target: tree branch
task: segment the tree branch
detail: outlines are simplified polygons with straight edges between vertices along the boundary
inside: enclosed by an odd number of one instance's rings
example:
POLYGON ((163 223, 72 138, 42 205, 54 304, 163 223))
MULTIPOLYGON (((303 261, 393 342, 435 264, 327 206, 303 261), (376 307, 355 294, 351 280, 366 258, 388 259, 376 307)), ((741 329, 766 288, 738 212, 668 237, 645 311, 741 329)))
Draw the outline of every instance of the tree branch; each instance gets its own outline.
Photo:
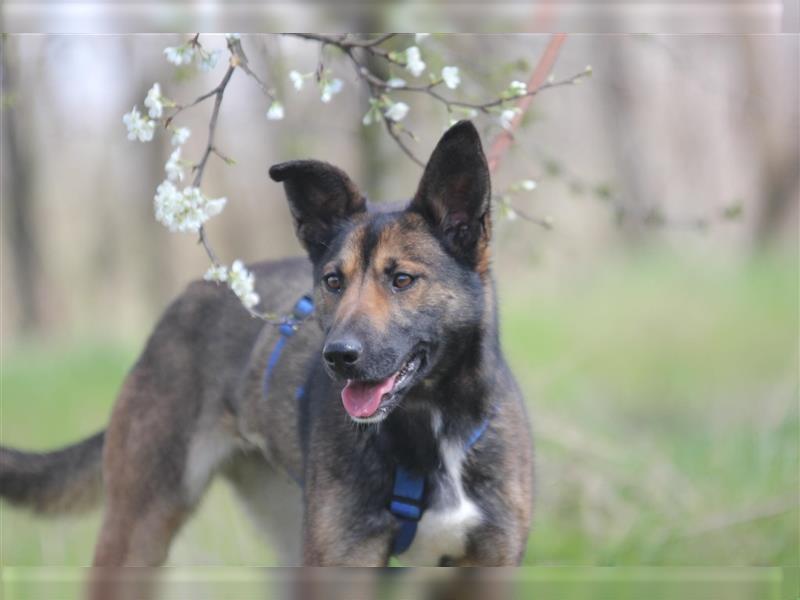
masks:
MULTIPOLYGON (((526 110, 533 96, 546 89, 573 84, 587 75, 586 70, 559 81, 544 82, 554 63, 565 34, 556 34, 546 49, 529 81, 527 93, 511 96, 502 94, 498 97, 484 102, 469 102, 448 98, 439 91, 444 80, 438 78, 425 85, 404 85, 397 88, 374 74, 365 63, 360 60, 354 51, 358 49, 372 57, 376 57, 398 66, 405 68, 405 63, 395 58, 392 52, 379 46, 397 34, 386 34, 370 40, 353 40, 347 35, 337 36, 307 33, 292 33, 287 35, 318 42, 338 48, 352 63, 358 76, 365 84, 373 101, 378 101, 384 93, 413 93, 427 95, 443 105, 449 113, 454 108, 477 111, 488 114, 510 103, 517 102, 517 109, 526 110)), ((396 125, 384 117, 387 132, 397 144, 403 153, 420 166, 424 166, 424 162, 419 159, 397 133, 396 125)), ((494 169, 499 159, 498 155, 492 163, 490 158, 490 168, 494 169)), ((521 113, 519 113, 513 127, 517 127, 521 113)), ((500 154, 505 151, 501 147, 500 154)))
POLYGON ((241 41, 237 39, 232 39, 228 41, 228 48, 232 55, 234 66, 238 66, 242 71, 256 82, 261 89, 265 96, 269 98, 271 102, 275 101, 274 92, 269 87, 249 66, 249 60, 241 45, 241 41))
POLYGON ((208 130, 208 138, 206 148, 200 161, 194 168, 195 173, 195 177, 193 181, 193 186, 198 188, 201 184, 208 158, 214 150, 214 141, 221 103, 226 88, 237 66, 232 63, 228 68, 219 86, 212 91, 210 95, 216 95, 208 130))
MULTIPOLYGON (((548 82, 547 78, 558 56, 559 50, 565 39, 565 34, 557 34, 552 37, 529 80, 526 93, 511 97, 503 96, 483 102, 470 102, 451 99, 439 92, 443 81, 440 77, 424 85, 407 85, 395 87, 376 75, 355 55, 357 49, 396 65, 405 66, 389 56, 389 52, 377 46, 394 36, 388 35, 366 41, 353 41, 346 36, 335 36, 302 33, 290 35, 336 47, 347 57, 354 67, 357 76, 365 85, 371 99, 374 103, 386 92, 420 94, 427 95, 445 106, 448 112, 455 108, 479 111, 486 114, 511 102, 516 102, 517 113, 508 132, 504 130, 493 142, 489 155, 490 170, 495 171, 500 160, 513 139, 513 130, 519 127, 523 114, 530 106, 533 96, 546 89, 574 84, 587 75, 588 71, 582 71, 562 80, 548 82)), ((424 168, 425 164, 411 149, 397 130, 397 123, 383 116, 384 125, 387 132, 404 154, 417 165, 424 168)), ((554 228, 551 218, 540 218, 528 214, 500 196, 501 201, 507 208, 522 219, 548 230, 554 228)))

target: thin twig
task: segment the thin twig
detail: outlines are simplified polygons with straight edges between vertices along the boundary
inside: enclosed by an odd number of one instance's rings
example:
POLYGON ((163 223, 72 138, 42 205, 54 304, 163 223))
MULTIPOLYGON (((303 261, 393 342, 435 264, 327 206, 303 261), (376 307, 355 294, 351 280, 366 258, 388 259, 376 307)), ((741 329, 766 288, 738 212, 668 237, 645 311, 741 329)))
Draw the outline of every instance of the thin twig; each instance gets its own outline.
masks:
POLYGON ((721 223, 733 221, 740 217, 743 209, 740 203, 734 202, 721 207, 704 216, 693 216, 681 217, 667 214, 657 205, 645 205, 627 201, 609 185, 588 181, 564 163, 549 156, 540 149, 534 146, 533 152, 538 160, 545 164, 545 170, 550 177, 560 178, 564 184, 573 189, 575 194, 583 194, 591 196, 608 209, 619 223, 630 221, 656 228, 668 229, 674 231, 703 232, 721 223), (548 168, 547 163, 554 166, 548 168))
POLYGON ((515 206, 509 203, 508 205, 511 210, 522 219, 537 225, 546 230, 553 230, 553 224, 552 220, 545 218, 541 218, 535 217, 524 212, 515 206))
POLYGON ((548 82, 526 92, 512 97, 501 97, 481 103, 448 99, 436 91, 436 87, 440 87, 443 81, 438 79, 429 84, 422 86, 411 86, 407 85, 400 87, 392 86, 369 73, 365 74, 372 84, 387 91, 398 92, 408 92, 425 93, 444 104, 449 111, 452 107, 471 109, 489 114, 492 108, 496 108, 514 101, 534 96, 544 90, 561 86, 572 85, 586 76, 586 72, 582 71, 562 80, 548 82))
MULTIPOLYGON (((360 63, 353 52, 352 48, 349 48, 343 52, 349 58, 353 65, 357 75, 366 84, 370 97, 373 101, 377 101, 378 97, 377 91, 377 87, 374 81, 381 81, 369 72, 369 70, 360 63)), ((395 122, 382 115, 386 130, 389 135, 397 144, 403 153, 419 166, 424 168, 425 163, 416 156, 398 134, 395 128, 395 122)))
POLYGON ((394 121, 384 118, 384 121, 386 129, 391 138, 395 141, 400 149, 414 162, 419 166, 425 168, 425 163, 415 155, 398 134, 395 129, 396 125, 394 121))
POLYGON ((379 36, 371 40, 356 41, 353 44, 354 47, 359 47, 366 48, 380 45, 399 34, 395 33, 388 33, 379 36))
POLYGON ((176 105, 174 108, 176 109, 174 113, 165 119, 164 126, 168 128, 174 118, 181 114, 185 110, 189 109, 199 104, 217 94, 219 88, 215 88, 210 91, 200 96, 190 103, 186 105, 176 105))
POLYGON ((207 239, 204 227, 205 226, 201 225, 198 231, 198 243, 202 244, 204 248, 206 253, 215 267, 219 267, 219 262, 215 253, 213 249, 207 239))
MULTIPOLYGON (((195 167, 195 176, 193 182, 193 187, 200 187, 208 159, 211 153, 215 151, 214 142, 219 113, 223 96, 226 88, 235 70, 235 65, 231 64, 225 74, 220 84, 211 93, 216 95, 215 101, 209 125, 209 130, 206 148, 200 161, 195 167)), ((202 224, 198 231, 198 243, 202 245, 208 257, 213 265, 218 268, 220 264, 214 251, 207 239, 204 227, 202 224)))
POLYGON ((228 68, 220 84, 213 92, 216 96, 209 124, 207 145, 200 162, 194 167, 195 175, 193 183, 193 187, 200 187, 204 173, 208 158, 214 150, 214 141, 221 103, 226 88, 236 68, 232 63, 228 68))
POLYGON ((399 66, 404 66, 404 63, 395 59, 390 56, 391 52, 379 45, 397 34, 387 34, 371 40, 360 40, 348 39, 347 35, 336 37, 328 35, 303 33, 289 33, 284 35, 289 35, 303 39, 321 42, 323 44, 337 47, 345 52, 356 48, 360 48, 364 49, 373 55, 381 57, 389 62, 399 66))
POLYGON ((234 62, 242 71, 256 82, 264 94, 269 98, 271 102, 275 101, 274 93, 266 83, 250 67, 248 58, 242 47, 240 40, 233 39, 228 42, 229 50, 235 58, 234 62))

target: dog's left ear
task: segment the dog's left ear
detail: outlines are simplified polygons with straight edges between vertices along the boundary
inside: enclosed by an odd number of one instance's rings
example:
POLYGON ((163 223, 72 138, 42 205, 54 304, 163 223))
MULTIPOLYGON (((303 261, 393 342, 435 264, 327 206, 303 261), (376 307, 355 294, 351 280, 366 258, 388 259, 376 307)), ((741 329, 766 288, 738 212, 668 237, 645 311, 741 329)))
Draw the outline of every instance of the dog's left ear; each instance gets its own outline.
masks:
POLYGON ((414 198, 408 209, 420 213, 437 231, 452 254, 474 266, 478 266, 488 246, 491 225, 490 204, 491 190, 489 170, 478 133, 472 122, 464 120, 459 122, 446 131, 434 150, 428 162, 414 198))
POLYGON ((353 216, 366 211, 366 200, 356 186, 342 170, 325 162, 310 160, 299 160, 276 164, 269 169, 269 175, 275 182, 283 182, 298 237, 313 261, 320 257, 342 223, 353 216))

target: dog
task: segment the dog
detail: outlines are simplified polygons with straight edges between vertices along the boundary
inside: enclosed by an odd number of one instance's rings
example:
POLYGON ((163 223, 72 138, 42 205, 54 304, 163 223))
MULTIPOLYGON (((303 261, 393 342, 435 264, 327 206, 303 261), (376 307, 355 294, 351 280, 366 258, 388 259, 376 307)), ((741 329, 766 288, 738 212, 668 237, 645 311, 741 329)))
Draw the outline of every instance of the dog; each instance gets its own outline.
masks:
POLYGON ((283 183, 298 237, 308 257, 252 265, 263 312, 296 314, 279 328, 251 317, 225 285, 197 280, 167 308, 121 388, 106 431, 67 448, 41 454, 0 447, 0 497, 46 515, 87 508, 105 500, 105 511, 93 561, 97 567, 156 566, 166 561, 170 544, 217 474, 228 479, 253 516, 266 530, 288 565, 386 566, 393 554, 408 565, 485 566, 519 565, 526 549, 532 510, 532 444, 524 400, 500 349, 496 293, 490 266, 491 210, 490 175, 478 132, 468 120, 448 128, 430 157, 414 196, 405 206, 371 205, 343 171, 325 162, 302 160, 277 164, 268 171, 274 181, 283 183))

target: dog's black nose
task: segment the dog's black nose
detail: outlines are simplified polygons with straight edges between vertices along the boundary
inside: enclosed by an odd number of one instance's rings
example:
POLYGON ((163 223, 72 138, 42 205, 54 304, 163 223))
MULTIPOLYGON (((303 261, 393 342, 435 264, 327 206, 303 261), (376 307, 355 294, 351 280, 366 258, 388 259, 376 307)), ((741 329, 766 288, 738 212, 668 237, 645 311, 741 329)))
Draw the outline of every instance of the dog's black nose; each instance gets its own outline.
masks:
POLYGON ((360 342, 353 338, 344 338, 327 342, 324 347, 323 352, 323 357, 326 362, 332 369, 337 370, 351 367, 357 363, 362 353, 363 348, 360 342))

